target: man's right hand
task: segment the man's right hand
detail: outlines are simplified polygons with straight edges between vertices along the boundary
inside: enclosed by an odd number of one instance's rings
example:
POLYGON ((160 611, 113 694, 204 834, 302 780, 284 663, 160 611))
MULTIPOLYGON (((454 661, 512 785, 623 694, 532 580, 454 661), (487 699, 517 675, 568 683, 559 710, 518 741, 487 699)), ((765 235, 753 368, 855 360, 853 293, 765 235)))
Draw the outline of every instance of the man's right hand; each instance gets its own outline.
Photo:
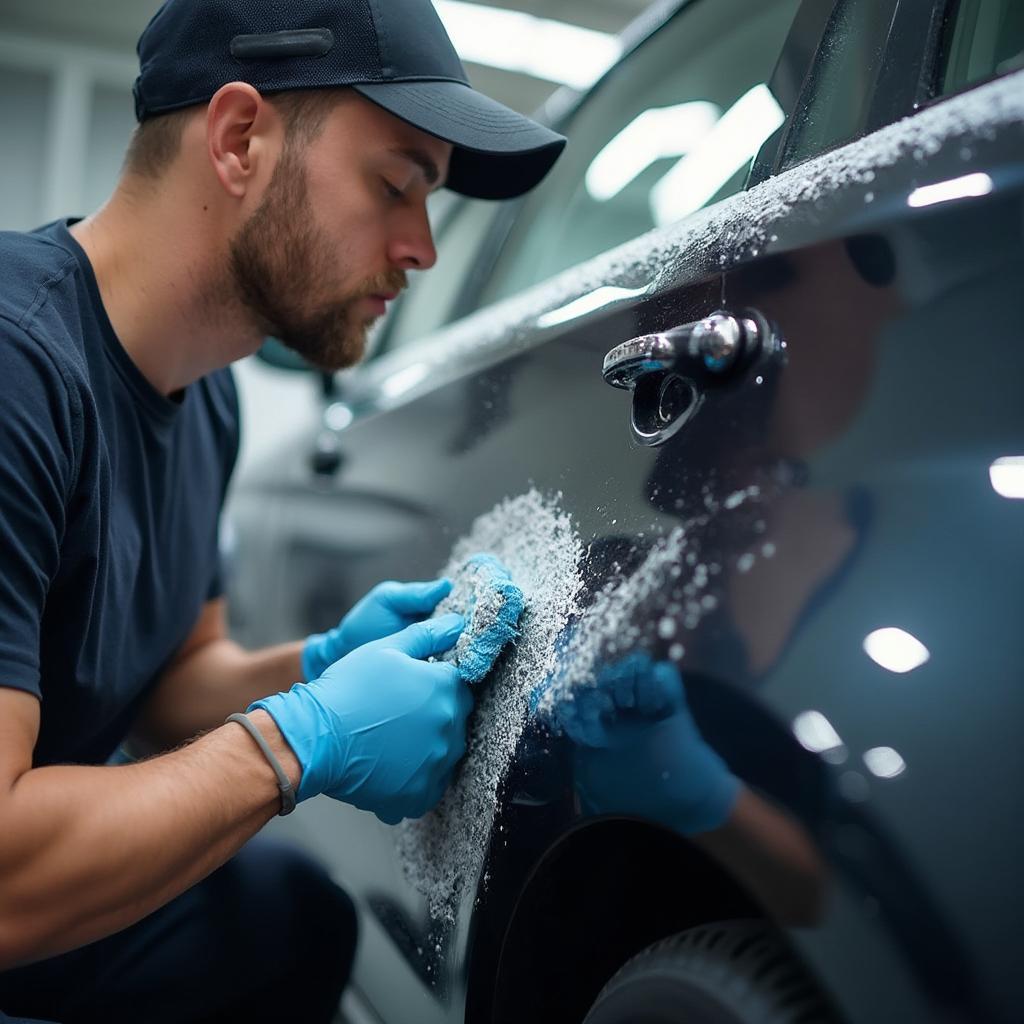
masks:
POLYGON ((321 793, 373 812, 387 824, 423 815, 439 801, 466 746, 466 720, 473 704, 469 688, 452 664, 424 660, 452 648, 466 625, 460 615, 447 615, 415 624, 390 637, 365 644, 328 667, 320 677, 254 703, 249 709, 264 708, 273 718, 303 768, 297 797, 300 801, 321 793))

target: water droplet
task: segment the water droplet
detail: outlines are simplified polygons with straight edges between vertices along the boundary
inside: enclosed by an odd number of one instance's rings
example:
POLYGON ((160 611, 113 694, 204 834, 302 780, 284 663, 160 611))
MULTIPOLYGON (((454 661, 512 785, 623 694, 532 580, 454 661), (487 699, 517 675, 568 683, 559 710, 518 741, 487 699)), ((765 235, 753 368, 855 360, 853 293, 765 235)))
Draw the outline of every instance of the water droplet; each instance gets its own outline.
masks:
POLYGON ((758 375, 755 380, 755 383, 759 385, 763 384, 764 379, 762 375, 758 375))
POLYGON ((737 568, 740 573, 746 573, 753 567, 755 560, 754 555, 750 553, 745 553, 737 560, 737 568))
POLYGON ((762 555, 766 558, 772 558, 776 552, 776 548, 775 544, 771 542, 767 542, 762 546, 761 551, 762 555))
POLYGON ((874 191, 868 191, 864 197, 864 202, 869 203, 873 202, 874 198, 874 191))
POLYGON ((676 623, 672 618, 665 616, 659 621, 658 628, 658 633, 661 638, 668 639, 675 635, 676 629, 676 623))
POLYGON ((683 644, 679 643, 673 643, 670 647, 668 653, 670 659, 674 661, 678 661, 682 659, 685 653, 685 648, 683 644))

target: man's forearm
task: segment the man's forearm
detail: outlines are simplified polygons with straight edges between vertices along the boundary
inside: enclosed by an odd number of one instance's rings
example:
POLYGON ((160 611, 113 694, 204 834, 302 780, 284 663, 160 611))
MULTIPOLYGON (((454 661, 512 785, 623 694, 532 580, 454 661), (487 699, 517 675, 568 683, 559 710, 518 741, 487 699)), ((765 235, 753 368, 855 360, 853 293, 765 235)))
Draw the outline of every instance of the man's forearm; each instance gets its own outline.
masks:
MULTIPOLYGON (((55 766, 28 770, 0 798, 0 970, 65 951, 96 940, 136 922, 207 875, 226 860, 280 810, 277 777, 252 737, 234 722, 203 737, 187 747, 141 763, 115 767, 55 766)), ((257 710, 252 717, 296 786, 301 768, 269 716, 257 710)))
POLYGON ((219 726, 230 713, 242 711, 255 700, 286 689, 302 678, 300 642, 284 644, 250 652, 228 639, 217 639, 203 645, 173 665, 164 675, 140 716, 134 731, 144 748, 164 750, 184 742, 200 732, 219 726))

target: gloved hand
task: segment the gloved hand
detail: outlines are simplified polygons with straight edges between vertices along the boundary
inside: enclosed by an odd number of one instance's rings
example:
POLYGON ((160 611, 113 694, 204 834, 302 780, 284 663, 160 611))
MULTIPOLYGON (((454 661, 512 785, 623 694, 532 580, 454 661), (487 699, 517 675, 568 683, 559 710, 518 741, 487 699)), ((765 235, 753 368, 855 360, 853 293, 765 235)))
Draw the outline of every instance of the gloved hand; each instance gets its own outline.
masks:
POLYGON ((644 652, 633 652, 620 660, 602 665, 597 672, 596 682, 592 685, 578 685, 559 699, 554 706, 555 717, 566 734, 578 745, 594 749, 620 747, 633 740, 642 739, 649 726, 681 712, 686 707, 683 687, 678 672, 670 662, 656 662, 644 652))
POLYGON ((320 677, 254 703, 248 710, 263 708, 272 716, 303 768, 297 796, 299 802, 321 793, 371 811, 387 824, 422 815, 439 801, 466 746, 466 720, 472 706, 471 692, 452 664, 423 660, 452 648, 464 627, 463 617, 452 614, 417 623, 392 636, 365 644, 327 668, 320 677))
POLYGON ((429 616, 440 601, 450 593, 453 583, 446 578, 427 582, 405 583, 390 581, 379 584, 354 605, 338 626, 324 633, 311 635, 306 639, 302 654, 303 678, 307 681, 317 678, 332 664, 364 644, 392 635, 429 616))
POLYGON ((741 784, 718 754, 702 738, 687 705, 682 680, 675 665, 668 661, 655 662, 645 653, 635 653, 600 670, 593 686, 578 686, 555 704, 554 716, 575 745, 574 758, 575 783, 585 808, 592 813, 626 813, 654 819, 687 835, 708 831, 722 825, 731 811, 741 784))

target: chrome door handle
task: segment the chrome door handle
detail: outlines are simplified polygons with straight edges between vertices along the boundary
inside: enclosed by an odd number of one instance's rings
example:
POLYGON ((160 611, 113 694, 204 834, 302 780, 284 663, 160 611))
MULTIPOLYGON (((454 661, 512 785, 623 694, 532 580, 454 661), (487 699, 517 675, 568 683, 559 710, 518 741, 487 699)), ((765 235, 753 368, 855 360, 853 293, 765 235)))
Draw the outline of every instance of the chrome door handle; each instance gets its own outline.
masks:
POLYGON ((612 349, 603 360, 603 377, 608 384, 631 391, 630 429, 635 440, 644 447, 660 445, 672 437, 696 416, 709 393, 720 389, 756 360, 760 366, 776 350, 773 329, 757 311, 747 310, 735 316, 724 311, 717 311, 698 321, 658 333, 637 337, 612 349))
POLYGON ((722 311, 716 311, 701 320, 658 333, 640 336, 617 346, 606 355, 603 365, 603 376, 606 382, 615 387, 632 390, 645 374, 672 372, 705 380, 719 378, 756 355, 762 343, 763 327, 752 313, 737 317, 722 311))

